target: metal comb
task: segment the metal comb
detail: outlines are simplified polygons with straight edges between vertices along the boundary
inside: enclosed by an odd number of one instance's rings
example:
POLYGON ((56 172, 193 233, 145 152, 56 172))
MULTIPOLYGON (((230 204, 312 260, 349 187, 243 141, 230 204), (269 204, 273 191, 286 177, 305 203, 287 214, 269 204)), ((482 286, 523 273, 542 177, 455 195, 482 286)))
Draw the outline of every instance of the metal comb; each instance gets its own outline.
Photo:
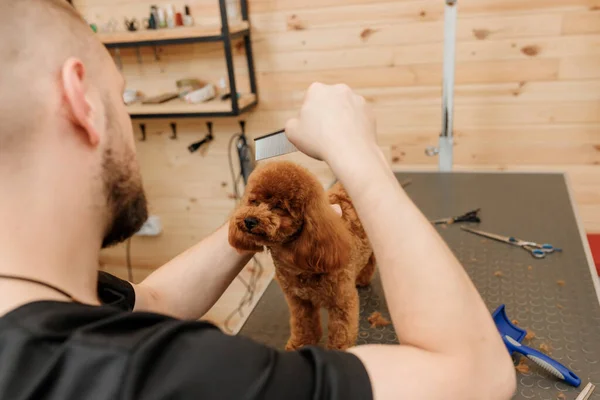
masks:
POLYGON ((284 129, 270 134, 265 135, 255 139, 255 157, 256 161, 278 156, 297 151, 297 149, 287 138, 284 129))

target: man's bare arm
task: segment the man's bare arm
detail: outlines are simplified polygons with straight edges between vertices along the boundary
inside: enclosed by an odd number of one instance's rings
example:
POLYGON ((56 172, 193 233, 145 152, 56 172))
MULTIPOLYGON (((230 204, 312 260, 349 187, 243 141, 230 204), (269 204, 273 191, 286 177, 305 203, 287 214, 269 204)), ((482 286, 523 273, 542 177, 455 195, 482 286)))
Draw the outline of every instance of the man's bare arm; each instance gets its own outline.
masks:
POLYGON ((228 224, 226 224, 211 235, 158 269, 139 284, 134 285, 136 297, 135 311, 149 311, 162 313, 184 319, 199 319, 213 306, 232 281, 253 256, 249 253, 240 254, 228 244, 228 224))
POLYGON ((398 184, 382 157, 370 154, 365 156, 363 168, 354 168, 342 159, 333 162, 334 169, 352 197, 375 251, 386 296, 394 325, 402 346, 360 347, 350 350, 362 359, 373 378, 373 387, 376 398, 414 398, 507 399, 511 397, 514 386, 514 370, 507 352, 484 304, 462 267, 439 236, 398 184), (402 387, 396 383, 402 376, 402 387))
MULTIPOLYGON (((230 246, 228 240, 228 223, 195 246, 178 256, 154 272, 141 283, 134 286, 136 297, 134 310, 156 312, 173 316, 183 319, 199 319, 213 306, 241 270, 250 260, 253 254, 248 252, 241 254, 230 246)), ((331 205, 335 212, 341 215, 341 208, 337 205, 331 205)))
POLYGON ((363 100, 344 86, 327 86, 316 84, 309 89, 299 118, 288 123, 286 133, 299 149, 310 155, 327 161, 352 198, 375 252, 388 305, 401 346, 362 346, 351 349, 363 362, 370 376, 376 399, 509 399, 515 387, 514 368, 486 307, 464 270, 440 237, 404 192, 388 167, 374 139, 374 120, 363 100))

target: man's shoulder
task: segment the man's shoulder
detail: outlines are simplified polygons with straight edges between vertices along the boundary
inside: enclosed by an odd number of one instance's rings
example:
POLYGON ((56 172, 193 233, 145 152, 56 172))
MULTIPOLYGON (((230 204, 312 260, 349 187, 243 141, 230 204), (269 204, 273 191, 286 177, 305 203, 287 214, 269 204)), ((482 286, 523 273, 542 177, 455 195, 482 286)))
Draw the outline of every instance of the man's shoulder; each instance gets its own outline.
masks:
POLYGON ((190 334, 194 343, 212 342, 212 347, 221 342, 218 337, 226 336, 210 323, 179 320, 162 315, 149 313, 127 312, 111 306, 89 306, 81 304, 45 301, 27 304, 0 318, 0 364, 12 367, 0 369, 0 398, 38 398, 69 400, 82 398, 81 393, 93 393, 96 399, 117 399, 129 388, 151 391, 155 386, 146 378, 146 374, 156 368, 163 372, 167 368, 180 369, 181 359, 186 357, 185 348, 190 334), (33 394, 29 397, 20 395, 25 392, 33 394))
POLYGON ((217 327, 207 322, 195 321, 184 321, 160 314, 143 312, 127 312, 113 306, 92 306, 74 303, 69 303, 50 301, 42 301, 28 304, 17 309, 0 319, 0 340, 2 340, 2 330, 7 327, 20 328, 38 341, 48 338, 54 343, 61 342, 74 342, 81 346, 87 344, 95 346, 106 345, 113 349, 121 348, 131 350, 148 338, 158 333, 192 330, 199 332, 204 331, 218 331, 217 327))
POLYGON ((242 337, 226 335, 209 322, 183 321, 154 313, 126 312, 110 306, 94 307, 71 303, 39 302, 29 304, 0 318, 0 364, 13 366, 0 370, 0 398, 39 398, 67 400, 84 398, 81 393, 91 393, 98 399, 132 398, 141 399, 184 398, 229 399, 247 398, 256 399, 371 399, 370 384, 366 371, 358 359, 349 353, 331 352, 309 347, 297 352, 281 352, 242 337), (33 394, 28 397, 19 396, 24 391, 33 394), (31 386, 42 382, 39 387, 31 386))

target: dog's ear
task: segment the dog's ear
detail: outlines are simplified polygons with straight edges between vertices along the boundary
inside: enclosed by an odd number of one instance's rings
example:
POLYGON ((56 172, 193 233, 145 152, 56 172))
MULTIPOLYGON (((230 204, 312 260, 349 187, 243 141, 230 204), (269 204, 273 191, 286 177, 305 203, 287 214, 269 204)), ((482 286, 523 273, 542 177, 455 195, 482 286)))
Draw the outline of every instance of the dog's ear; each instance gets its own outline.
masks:
POLYGON ((331 207, 325 199, 314 199, 305 210, 304 225, 300 237, 293 242, 294 265, 305 270, 324 273, 345 267, 349 262, 351 247, 351 237, 341 218, 331 207))
POLYGON ((229 234, 228 236, 229 244, 239 252, 262 252, 264 249, 264 247, 258 245, 254 242, 249 239, 237 226, 232 218, 229 223, 229 234))

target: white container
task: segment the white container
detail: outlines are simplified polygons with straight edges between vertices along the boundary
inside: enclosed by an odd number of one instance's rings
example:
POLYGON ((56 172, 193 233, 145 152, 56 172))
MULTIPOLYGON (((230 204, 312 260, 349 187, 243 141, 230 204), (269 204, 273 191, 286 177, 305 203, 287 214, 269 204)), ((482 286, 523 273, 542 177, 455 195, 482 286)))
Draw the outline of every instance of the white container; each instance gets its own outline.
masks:
POLYGON ((191 16, 190 7, 187 5, 186 4, 184 11, 185 9, 185 13, 183 16, 183 20, 184 26, 188 27, 194 25, 194 19, 192 15, 191 16))
POLYGON ((237 21, 241 20, 239 8, 239 0, 226 0, 226 4, 227 16, 229 21, 237 21))
POLYGON ((189 27, 194 25, 194 18, 190 15, 185 15, 184 14, 183 19, 184 26, 189 27))
POLYGON ((167 27, 166 14, 164 9, 163 8, 159 8, 158 11, 158 15, 159 19, 158 22, 159 28, 165 28, 167 27))
POLYGON ((175 15, 173 5, 168 5, 166 8, 166 17, 167 27, 169 28, 173 28, 176 26, 175 15))
POLYGON ((208 84, 202 88, 189 93, 184 97, 185 101, 189 103, 196 104, 204 102, 212 99, 216 97, 216 92, 215 88, 213 84, 208 84))
POLYGON ((133 89, 128 89, 124 91, 123 95, 123 99, 125 103, 126 104, 130 104, 136 102, 138 99, 138 91, 133 89))

